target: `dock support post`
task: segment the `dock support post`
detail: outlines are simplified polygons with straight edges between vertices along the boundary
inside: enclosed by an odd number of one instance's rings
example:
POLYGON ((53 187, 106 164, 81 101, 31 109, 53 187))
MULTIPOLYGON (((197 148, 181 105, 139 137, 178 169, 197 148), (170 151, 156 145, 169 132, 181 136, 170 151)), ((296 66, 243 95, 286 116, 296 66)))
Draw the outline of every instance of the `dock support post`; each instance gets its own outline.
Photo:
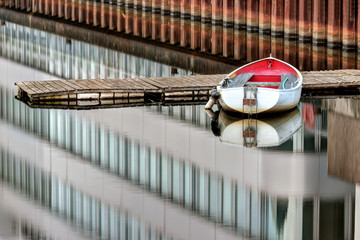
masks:
POLYGON ((356 4, 357 0, 343 0, 343 37, 342 35, 343 43, 343 49, 348 51, 352 51, 356 49, 357 44, 356 35, 356 4))
POLYGON ((223 3, 223 47, 222 45, 223 51, 223 56, 226 57, 230 57, 234 56, 234 28, 233 30, 234 22, 234 0, 224 0, 223 3))
POLYGON ((310 0, 302 0, 300 1, 299 2, 299 40, 303 42, 311 42, 312 36, 312 24, 311 20, 312 12, 312 1, 310 0))
POLYGON ((262 34, 270 34, 271 32, 271 7, 272 3, 271 0, 260 0, 259 5, 259 33, 262 34))
POLYGON ((246 13, 247 19, 247 30, 251 32, 258 32, 259 28, 259 1, 249 0, 247 2, 246 10, 247 9, 246 13))
POLYGON ((222 11, 223 7, 223 3, 222 0, 212 0, 212 6, 211 4, 212 10, 212 17, 211 21, 212 25, 211 46, 211 53, 215 55, 223 53, 222 52, 222 42, 223 38, 222 34, 222 17, 223 13, 222 11))
POLYGON ((313 19, 312 36, 312 40, 313 44, 318 45, 325 45, 326 41, 327 32, 326 25, 326 20, 327 6, 326 1, 320 0, 314 0, 313 5, 313 19))
POLYGON ((293 40, 298 39, 298 1, 290 0, 285 0, 284 5, 284 36, 286 39, 293 40))
POLYGON ((200 41, 201 47, 201 51, 204 52, 209 52, 211 48, 211 24, 210 26, 211 20, 211 16, 212 12, 211 5, 211 0, 200 0, 201 2, 201 43, 200 41))
POLYGON ((341 47, 341 1, 339 0, 328 0, 328 8, 327 37, 327 46, 331 48, 341 47))
POLYGON ((284 0, 273 0, 272 3, 272 7, 271 26, 271 35, 277 37, 282 37, 284 33, 284 0))

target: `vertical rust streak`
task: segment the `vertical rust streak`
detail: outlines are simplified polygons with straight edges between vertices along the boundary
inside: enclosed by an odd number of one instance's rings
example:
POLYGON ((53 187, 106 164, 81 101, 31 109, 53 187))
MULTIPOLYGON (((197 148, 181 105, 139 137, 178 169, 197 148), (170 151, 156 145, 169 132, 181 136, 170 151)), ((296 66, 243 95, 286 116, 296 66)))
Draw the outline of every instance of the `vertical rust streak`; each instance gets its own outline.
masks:
POLYGON ((190 7, 191 5, 190 0, 180 0, 180 11, 181 15, 180 28, 180 46, 185 47, 189 46, 190 44, 190 7))
POLYGON ((312 35, 312 30, 311 32, 312 26, 312 21, 311 23, 312 15, 312 0, 299 0, 299 40, 307 42, 311 41, 312 35))
POLYGON ((64 10, 65 0, 59 0, 57 1, 58 3, 58 12, 57 14, 59 18, 63 18, 64 16, 64 10))
POLYGON ((327 43, 329 47, 341 46, 341 17, 341 0, 328 0, 328 10, 327 31, 327 43))
POLYGON ((125 13, 124 2, 118 0, 117 4, 117 22, 116 20, 117 30, 118 32, 122 32, 125 31, 125 13))
POLYGON ((259 27, 260 33, 267 34, 269 34, 271 31, 271 7, 272 3, 271 0, 260 0, 259 5, 259 27))
POLYGON ((284 3, 284 34, 285 38, 290 39, 297 39, 298 31, 298 1, 296 0, 285 0, 284 3))
POLYGON ((264 34, 260 34, 262 35, 259 35, 259 58, 262 58, 269 57, 271 52, 271 35, 264 34))
MULTIPOLYGON (((99 26, 100 22, 100 15, 101 17, 100 9, 101 5, 100 7, 100 2, 97 2, 100 0, 97 0, 93 2, 93 26, 99 26)), ((75 0, 71 0, 73 1, 75 0)))
POLYGON ((253 31, 257 32, 259 27, 259 2, 256 0, 248 0, 247 3, 247 9, 246 13, 247 19, 247 29, 253 31))
POLYGON ((272 8, 271 27, 271 34, 275 36, 283 36, 284 28, 284 0, 273 0, 272 3, 272 8))
POLYGON ((201 43, 201 26, 200 22, 196 21, 191 21, 191 25, 190 47, 191 49, 196 50, 200 49, 201 43))
MULTIPOLYGON (((103 1, 102 0, 101 7, 101 19, 100 17, 101 22, 100 24, 101 28, 106 28, 108 27, 109 15, 109 4, 108 4, 103 1)), ((80 1, 81 1, 83 0, 79 0, 79 4, 80 6, 80 1)))
POLYGON ((223 3, 223 48, 223 56, 226 57, 232 57, 234 54, 234 28, 233 30, 234 22, 234 0, 224 0, 223 3))
POLYGON ((294 40, 285 39, 284 42, 284 61, 285 61, 293 65, 293 66, 297 66, 297 57, 298 49, 297 42, 298 41, 294 40))
MULTIPOLYGON (((64 18, 67 20, 71 18, 71 0, 64 0, 64 18)), ((87 1, 87 5, 88 3, 91 4, 91 10, 92 8, 92 1, 88 0, 90 1, 87 1)))
POLYGON ((312 31, 313 43, 322 45, 325 43, 326 39, 326 17, 327 9, 326 2, 323 0, 313 0, 313 17, 312 15, 313 24, 312 31))
MULTIPOLYGON (((85 18, 86 24, 91 25, 93 22, 93 5, 91 0, 87 0, 86 3, 86 16, 85 18)), ((65 0, 65 17, 66 19, 69 18, 69 9, 66 5, 69 0, 65 0)))
POLYGON ((259 59, 259 34, 257 33, 252 33, 248 32, 246 41, 247 39, 246 50, 247 50, 246 59, 249 62, 254 61, 258 59, 259 59))
POLYGON ((223 38, 222 33, 223 35, 222 22, 222 17, 223 13, 222 10, 223 4, 222 0, 212 0, 211 9, 212 13, 212 17, 211 22, 212 22, 211 37, 211 53, 215 55, 223 53, 222 52, 222 46, 223 38))
POLYGON ((234 30, 234 59, 239 60, 245 61, 246 59, 246 46, 247 42, 246 40, 247 34, 245 30, 234 30))
POLYGON ((343 40, 343 48, 346 49, 351 50, 355 49, 357 44, 356 35, 356 12, 356 8, 355 6, 356 0, 343 0, 343 30, 342 34, 343 40))

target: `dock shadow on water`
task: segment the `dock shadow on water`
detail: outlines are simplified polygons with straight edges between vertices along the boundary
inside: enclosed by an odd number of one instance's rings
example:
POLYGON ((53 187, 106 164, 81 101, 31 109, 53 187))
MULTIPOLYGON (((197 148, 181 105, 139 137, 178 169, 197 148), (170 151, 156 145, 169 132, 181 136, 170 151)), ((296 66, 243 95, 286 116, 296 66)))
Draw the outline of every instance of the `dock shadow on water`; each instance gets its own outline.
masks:
MULTIPOLYGON (((0 35, 0 71, 0 93, 0 238, 99 239, 343 239, 356 239, 359 214, 355 210, 360 203, 356 195, 359 190, 357 165, 359 140, 355 130, 359 127, 359 97, 304 98, 294 110, 276 116, 254 119, 233 117, 222 111, 209 118, 202 105, 166 106, 158 105, 124 108, 95 109, 90 111, 32 108, 15 99, 14 81, 68 78, 109 78, 129 76, 169 76, 173 74, 172 67, 111 50, 73 41, 70 47, 61 37, 13 25, 0 35), (18 36, 33 37, 36 41, 19 40, 18 36), (13 48, 11 42, 20 48, 13 48)), ((186 70, 178 69, 178 75, 192 74, 186 70)))

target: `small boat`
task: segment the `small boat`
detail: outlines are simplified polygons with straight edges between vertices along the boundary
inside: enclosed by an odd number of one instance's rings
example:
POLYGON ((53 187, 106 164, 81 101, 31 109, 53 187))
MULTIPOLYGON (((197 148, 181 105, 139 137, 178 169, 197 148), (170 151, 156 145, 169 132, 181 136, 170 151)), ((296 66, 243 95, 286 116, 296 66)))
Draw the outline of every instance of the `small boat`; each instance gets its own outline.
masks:
POLYGON ((274 112, 285 111, 294 108, 300 100, 303 78, 300 72, 293 66, 285 62, 270 56, 270 57, 259 60, 240 67, 229 74, 211 91, 211 96, 205 108, 210 109, 216 101, 224 110, 249 114, 254 114, 266 112, 274 112))
POLYGON ((302 117, 298 107, 296 107, 289 111, 279 113, 274 116, 268 114, 261 118, 256 118, 252 119, 247 117, 243 118, 233 114, 231 112, 227 112, 222 109, 215 113, 211 110, 207 110, 207 114, 212 118, 211 125, 212 130, 215 136, 218 136, 221 142, 234 145, 241 145, 245 147, 273 147, 281 145, 289 139, 302 125, 302 117))

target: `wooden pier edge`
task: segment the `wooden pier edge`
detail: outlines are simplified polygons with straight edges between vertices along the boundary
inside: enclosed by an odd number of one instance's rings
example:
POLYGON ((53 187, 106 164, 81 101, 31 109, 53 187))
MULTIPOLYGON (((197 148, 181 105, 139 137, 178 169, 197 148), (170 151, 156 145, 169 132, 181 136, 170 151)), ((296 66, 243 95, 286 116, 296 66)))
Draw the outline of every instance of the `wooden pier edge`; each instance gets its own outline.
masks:
MULTIPOLYGON (((204 102, 208 100, 210 90, 220 82, 226 75, 224 74, 218 74, 216 75, 202 75, 180 76, 149 78, 113 79, 64 80, 15 82, 15 84, 18 88, 18 93, 17 98, 33 106, 46 105, 54 105, 61 102, 62 105, 73 106, 90 100, 93 106, 94 102, 103 103, 116 105, 122 103, 146 103, 155 102, 160 103, 170 102, 174 103, 189 102, 204 102)), ((335 70, 331 71, 323 71, 303 72, 303 95, 324 94, 358 94, 360 91, 360 70, 335 70)))

